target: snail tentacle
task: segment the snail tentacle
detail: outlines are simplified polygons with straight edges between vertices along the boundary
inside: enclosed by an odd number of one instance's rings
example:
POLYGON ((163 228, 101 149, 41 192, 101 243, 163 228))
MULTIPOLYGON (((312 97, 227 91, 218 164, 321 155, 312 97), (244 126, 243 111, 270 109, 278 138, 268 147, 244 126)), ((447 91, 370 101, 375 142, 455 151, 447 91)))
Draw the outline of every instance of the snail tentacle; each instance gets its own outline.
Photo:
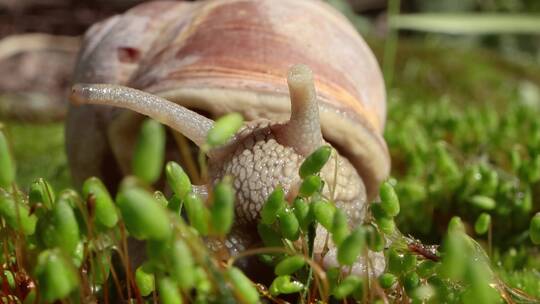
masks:
POLYGON ((197 146, 201 146, 205 143, 208 131, 211 129, 214 123, 211 119, 205 117, 184 107, 162 98, 139 90, 118 85, 102 84, 77 84, 72 87, 71 101, 76 104, 92 104, 113 106, 128 109, 148 116, 168 126, 181 133, 194 142, 197 146))
POLYGON ((280 141, 285 145, 293 147, 299 153, 303 155, 307 155, 323 144, 323 140, 320 123, 318 103, 313 78, 312 72, 308 66, 299 64, 292 67, 289 71, 287 80, 290 94, 291 104, 291 113, 290 120, 280 129, 279 134, 280 141))

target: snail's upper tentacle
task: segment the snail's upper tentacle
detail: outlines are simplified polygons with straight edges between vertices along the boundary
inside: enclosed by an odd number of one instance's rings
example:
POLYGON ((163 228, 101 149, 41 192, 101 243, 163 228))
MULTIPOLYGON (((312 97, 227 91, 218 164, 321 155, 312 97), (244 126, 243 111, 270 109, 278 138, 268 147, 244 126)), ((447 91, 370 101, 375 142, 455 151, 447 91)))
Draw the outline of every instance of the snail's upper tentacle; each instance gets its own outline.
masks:
POLYGON ((214 122, 210 119, 184 107, 162 98, 142 91, 118 85, 102 84, 77 84, 72 88, 71 101, 77 104, 96 104, 114 106, 129 109, 148 116, 168 126, 181 133, 194 142, 196 145, 201 146, 205 143, 208 131, 212 128, 214 122))

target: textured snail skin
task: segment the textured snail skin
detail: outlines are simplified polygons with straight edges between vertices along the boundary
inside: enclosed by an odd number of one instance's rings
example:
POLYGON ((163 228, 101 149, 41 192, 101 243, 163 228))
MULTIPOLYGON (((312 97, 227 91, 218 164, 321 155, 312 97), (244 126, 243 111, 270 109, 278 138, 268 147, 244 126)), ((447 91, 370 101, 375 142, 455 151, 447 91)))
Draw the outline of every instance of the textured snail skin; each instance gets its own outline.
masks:
MULTIPOLYGON (((346 211, 350 225, 357 225, 365 213, 367 197, 372 198, 377 193, 378 183, 387 176, 389 168, 388 152, 382 136, 386 111, 384 87, 380 71, 372 53, 345 18, 322 2, 313 0, 217 0, 191 3, 160 1, 140 5, 124 14, 106 20, 94 26, 87 32, 75 74, 74 83, 107 83, 134 87, 157 96, 119 86, 75 86, 73 98, 74 102, 117 105, 120 99, 126 107, 151 116, 165 123, 169 122, 194 142, 200 144, 204 134, 189 130, 196 126, 207 129, 209 125, 206 118, 191 111, 186 120, 163 118, 170 114, 158 111, 185 111, 164 106, 164 98, 187 108, 207 112, 214 118, 230 111, 241 112, 249 122, 226 147, 209 154, 210 175, 212 182, 227 174, 233 175, 237 195, 236 224, 225 246, 233 253, 259 244, 255 225, 265 198, 279 183, 291 199, 299 187, 298 169, 305 156, 327 140, 343 153, 323 167, 322 176, 327 182, 323 193, 330 197, 333 192, 336 205, 346 211), (313 76, 300 66, 285 80, 289 68, 295 63, 307 63, 313 70, 313 76), (138 100, 144 101, 139 108, 132 105, 138 100)), ((121 175, 130 172, 131 154, 141 117, 131 112, 105 106, 84 104, 70 107, 66 130, 67 150, 73 178, 77 184, 90 176, 99 176, 114 187, 121 175)), ((314 250, 320 254, 326 236, 323 228, 318 230, 314 250)), ((328 266, 335 264, 335 258, 330 255, 323 262, 328 266)), ((358 270, 365 271, 365 263, 359 260, 358 270)), ((377 261, 381 261, 381 254, 371 254, 377 261)), ((374 272, 378 273, 385 267, 375 267, 374 272)))
MULTIPOLYGON (((238 133, 235 141, 230 145, 235 147, 232 153, 212 163, 210 168, 214 181, 226 175, 234 177, 234 187, 236 191, 236 220, 232 231, 224 245, 233 256, 249 248, 263 246, 256 235, 256 225, 260 218, 260 212, 266 199, 276 186, 281 185, 288 196, 289 200, 296 195, 300 181, 298 172, 304 156, 290 147, 280 144, 273 129, 281 125, 264 120, 250 123, 238 133)), ((321 175, 326 183, 322 194, 328 197, 332 197, 332 189, 335 206, 345 211, 350 226, 356 225, 362 221, 366 211, 366 192, 362 180, 355 169, 346 158, 337 154, 337 174, 336 170, 336 162, 334 157, 322 168, 321 175)), ((330 250, 323 260, 323 265, 327 268, 339 266, 336 257, 336 249, 331 239, 327 239, 327 231, 319 225, 317 229, 314 244, 314 253, 316 257, 321 255, 327 242, 330 250)), ((384 256, 379 253, 370 252, 370 264, 366 263, 362 257, 353 267, 352 272, 358 275, 364 275, 366 270, 375 276, 383 272, 385 267, 384 256)), ((246 268, 254 267, 251 263, 243 267, 246 268)), ((214 244, 216 248, 222 244, 214 244)))
MULTIPOLYGON (((238 230, 249 231, 255 229, 263 205, 267 197, 278 185, 282 186, 290 199, 296 195, 300 181, 298 171, 304 157, 292 148, 279 143, 280 138, 276 136, 272 129, 279 126, 268 121, 257 121, 249 124, 239 132, 233 145, 235 148, 233 153, 217 161, 212 162, 211 170, 213 179, 218 179, 226 175, 231 175, 235 178, 233 185, 237 192, 237 207, 236 211, 238 230)), ((331 159, 323 168, 321 175, 326 182, 323 194, 331 198, 332 191, 336 206, 344 210, 351 225, 359 223, 365 214, 366 194, 362 181, 355 169, 346 158, 337 155, 337 173, 335 158, 331 159)), ((315 253, 321 253, 326 235, 324 229, 319 229, 315 243, 315 253)), ((250 244, 242 244, 241 240, 235 240, 235 245, 239 248, 229 248, 235 251, 244 250, 250 244)))

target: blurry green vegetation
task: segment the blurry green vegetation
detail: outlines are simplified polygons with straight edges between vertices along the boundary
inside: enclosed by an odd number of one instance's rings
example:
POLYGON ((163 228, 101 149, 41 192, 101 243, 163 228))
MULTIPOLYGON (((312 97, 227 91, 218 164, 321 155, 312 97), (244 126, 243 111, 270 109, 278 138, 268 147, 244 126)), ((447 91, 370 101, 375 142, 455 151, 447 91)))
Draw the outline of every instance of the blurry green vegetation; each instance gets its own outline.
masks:
MULTIPOLYGON (((400 233, 393 220, 401 211, 400 200, 391 181, 383 182, 380 191, 380 199, 371 203, 365 217, 353 227, 349 227, 345 213, 334 205, 332 197, 323 193, 324 182, 318 174, 334 152, 330 146, 322 146, 305 159, 298 170, 302 180, 299 192, 290 206, 281 187, 276 188, 264 204, 257 230, 264 244, 230 256, 227 250, 208 250, 205 242, 218 246, 231 231, 234 218, 234 191, 231 178, 227 177, 215 184, 205 203, 195 191, 186 174, 178 164, 170 161, 165 167, 166 180, 173 193, 169 197, 153 187, 159 176, 154 173, 164 167, 163 154, 166 142, 149 140, 161 137, 165 128, 152 120, 146 120, 141 127, 133 165, 138 168, 133 176, 125 177, 114 201, 100 179, 91 176, 84 184, 82 195, 71 189, 56 191, 43 179, 33 182, 28 195, 18 189, 12 174, 3 174, 0 190, 0 211, 3 251, 0 257, 0 277, 4 287, 0 296, 3 302, 50 303, 58 301, 69 303, 104 301, 178 303, 258 303, 261 297, 280 304, 283 297, 299 303, 328 302, 332 299, 360 303, 411 301, 425 303, 494 303, 530 300, 529 295, 506 285, 492 269, 487 253, 475 240, 466 234, 466 227, 459 217, 454 216, 449 223, 440 249, 428 247, 400 233), (275 270, 271 284, 260 282, 258 277, 248 277, 234 264, 239 258, 257 255, 261 262, 275 270), (326 230, 336 249, 337 265, 323 269, 321 264, 331 247, 327 241, 322 248, 314 248, 315 232, 320 228, 326 230), (367 259, 369 254, 370 259, 385 258, 387 266, 365 264, 369 271, 351 272, 352 266, 361 258, 367 259), (146 255, 140 261, 141 254, 128 248, 128 236, 138 240, 139 249, 146 248, 146 255), (186 217, 181 216, 185 205, 186 217), (131 268, 133 258, 136 269, 131 268)), ((207 139, 225 143, 241 126, 233 113, 217 121, 207 139)), ((0 162, 12 168, 13 161, 1 131, 0 162)), ((534 291, 534 282, 527 273, 520 281, 512 281, 525 289, 534 291)))
POLYGON ((483 13, 479 14, 469 13, 463 13, 459 14, 453 13, 417 13, 415 14, 401 14, 392 18, 389 24, 392 29, 407 30, 451 34, 464 34, 468 35, 485 34, 510 34, 514 33, 521 34, 540 34, 540 17, 527 14, 503 14, 483 13))
MULTIPOLYGON (((402 39, 398 42, 394 70, 395 76, 392 87, 388 88, 390 97, 395 96, 405 103, 412 103, 425 102, 429 104, 436 104, 442 96, 461 106, 472 107, 482 104, 495 107, 522 100, 526 102, 534 102, 540 97, 540 65, 534 64, 528 59, 508 59, 491 50, 475 48, 463 48, 444 42, 434 40, 402 39)), ((381 60, 384 46, 379 40, 372 39, 369 42, 378 58, 381 60)))
POLYGON ((17 165, 17 182, 24 189, 28 189, 31 183, 38 177, 42 177, 50 181, 53 186, 58 189, 70 186, 70 178, 64 144, 64 128, 63 123, 35 124, 20 122, 8 121, 3 123, 12 148, 17 165))
POLYGON ((514 12, 524 12, 536 13, 540 12, 540 3, 535 0, 492 0, 488 1, 468 0, 461 0, 457 1, 451 0, 440 0, 436 1, 424 0, 413 0, 408 2, 413 2, 419 11, 440 11, 451 12, 474 11, 497 12, 501 13, 514 12))

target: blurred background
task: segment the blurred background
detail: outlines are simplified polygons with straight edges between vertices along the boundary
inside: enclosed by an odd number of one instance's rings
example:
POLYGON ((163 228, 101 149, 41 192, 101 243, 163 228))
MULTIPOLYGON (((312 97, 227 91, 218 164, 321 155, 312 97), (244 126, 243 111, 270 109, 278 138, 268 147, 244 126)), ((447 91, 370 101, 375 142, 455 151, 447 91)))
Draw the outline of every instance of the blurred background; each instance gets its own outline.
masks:
MULTIPOLYGON (((393 175, 402 205, 402 212, 397 219, 401 231, 429 243, 438 243, 452 215, 460 215, 471 229, 480 213, 489 213, 494 219, 488 236, 477 236, 486 247, 502 277, 513 285, 540 297, 540 255, 538 247, 531 246, 526 230, 531 216, 540 210, 540 47, 540 0, 326 0, 346 15, 372 48, 384 72, 388 95, 388 118, 385 135, 392 157, 393 175)), ((65 95, 70 86, 70 79, 82 35, 91 24, 142 2, 138 0, 0 0, 0 121, 10 137, 18 168, 18 183, 26 187, 37 177, 47 178, 55 188, 70 186, 70 181, 64 150, 63 123, 66 107, 65 95)))
MULTIPOLYGON (((534 15, 540 12, 540 1, 532 0, 401 0, 325 0, 345 14, 363 35, 374 50, 384 70, 390 89, 400 89, 405 95, 421 89, 426 98, 446 94, 466 99, 505 98, 515 90, 523 89, 525 94, 532 94, 540 76, 532 66, 540 63, 540 22, 534 15), (496 76, 521 76, 519 86, 496 76), (467 65, 463 59, 482 66, 491 65, 483 70, 467 65), (492 91, 494 87, 506 89, 502 96, 492 91), (489 68, 501 69, 499 75, 490 75, 489 68), (425 91, 421 86, 429 86, 425 91)), ((63 103, 62 96, 68 84, 81 36, 90 25, 111 15, 122 12, 144 0, 0 0, 0 73, 0 98, 0 117, 11 117, 33 121, 48 121, 61 119, 65 111, 57 105, 63 103)))
MULTIPOLYGON (((534 14, 540 12, 540 2, 535 0, 406 0, 400 1, 372 0, 326 0, 346 15, 363 35, 374 50, 384 70, 390 89, 400 89, 402 94, 413 94, 412 98, 417 98, 416 91, 422 91, 422 97, 436 97, 447 94, 451 97, 480 100, 506 98, 516 90, 528 96, 536 92, 540 76, 534 66, 540 62, 540 23, 534 14), (499 75, 490 74, 490 69, 499 69, 499 75), (516 82, 509 82, 505 75, 516 82)), ((90 25, 109 16, 123 11, 143 1, 139 0, 0 0, 0 74, 9 76, 0 77, 0 117, 11 117, 33 121, 48 121, 61 119, 64 114, 63 108, 58 106, 64 102, 62 97, 68 84, 81 36, 90 25)))

